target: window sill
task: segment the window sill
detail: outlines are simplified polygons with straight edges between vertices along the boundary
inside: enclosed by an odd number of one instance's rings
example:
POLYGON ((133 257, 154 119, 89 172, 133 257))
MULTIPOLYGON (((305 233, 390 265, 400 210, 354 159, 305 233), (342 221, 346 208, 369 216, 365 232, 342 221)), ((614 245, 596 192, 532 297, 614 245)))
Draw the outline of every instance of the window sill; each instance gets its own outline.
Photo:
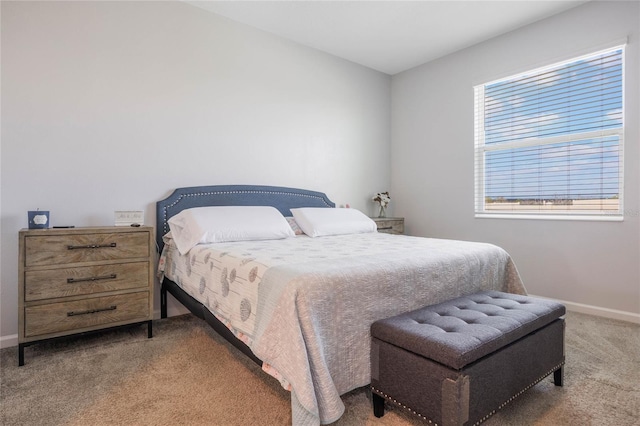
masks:
POLYGON ((625 218, 620 215, 602 215, 598 216, 590 215, 555 215, 519 214, 511 214, 501 213, 497 214, 489 213, 476 213, 474 218, 485 219, 517 219, 540 220, 559 220, 582 221, 614 222, 622 222, 625 218))

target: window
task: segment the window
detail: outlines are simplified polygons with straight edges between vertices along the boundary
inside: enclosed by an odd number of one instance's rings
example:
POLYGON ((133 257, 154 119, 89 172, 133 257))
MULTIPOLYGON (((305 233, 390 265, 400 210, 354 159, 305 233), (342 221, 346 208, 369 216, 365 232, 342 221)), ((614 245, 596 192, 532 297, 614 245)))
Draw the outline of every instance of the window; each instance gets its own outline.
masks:
POLYGON ((475 214, 480 217, 572 218, 605 218, 622 219, 623 185, 623 83, 624 45, 475 87, 475 214))

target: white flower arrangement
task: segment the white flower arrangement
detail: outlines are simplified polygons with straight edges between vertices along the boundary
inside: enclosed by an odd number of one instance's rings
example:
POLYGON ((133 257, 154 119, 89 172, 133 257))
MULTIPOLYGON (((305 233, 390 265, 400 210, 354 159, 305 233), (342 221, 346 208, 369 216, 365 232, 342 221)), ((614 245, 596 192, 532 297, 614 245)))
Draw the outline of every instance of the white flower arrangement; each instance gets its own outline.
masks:
POLYGON ((386 192, 382 192, 376 193, 372 199, 374 201, 379 203, 382 208, 386 208, 390 202, 391 198, 388 191, 386 192))

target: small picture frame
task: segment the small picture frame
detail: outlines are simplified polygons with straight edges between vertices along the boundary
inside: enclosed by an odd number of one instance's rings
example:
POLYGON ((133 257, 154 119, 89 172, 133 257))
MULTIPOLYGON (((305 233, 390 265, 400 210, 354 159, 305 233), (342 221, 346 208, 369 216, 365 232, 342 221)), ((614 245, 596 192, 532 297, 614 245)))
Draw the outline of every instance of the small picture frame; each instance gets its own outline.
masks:
POLYGON ((28 211, 28 225, 29 229, 45 229, 49 228, 49 222, 50 212, 48 211, 36 210, 38 211, 28 211))
POLYGON ((138 226, 144 224, 144 211, 134 211, 131 210, 127 211, 114 211, 115 219, 115 226, 138 226))

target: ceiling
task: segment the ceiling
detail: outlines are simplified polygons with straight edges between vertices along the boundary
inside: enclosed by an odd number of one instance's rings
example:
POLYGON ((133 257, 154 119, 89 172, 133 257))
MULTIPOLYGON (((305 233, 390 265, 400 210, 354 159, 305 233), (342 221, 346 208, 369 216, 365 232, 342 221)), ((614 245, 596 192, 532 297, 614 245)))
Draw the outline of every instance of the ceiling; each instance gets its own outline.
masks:
POLYGON ((392 75, 561 12, 586 2, 585 0, 564 0, 542 1, 538 0, 466 1, 436 1, 432 0, 412 1, 299 1, 185 1, 188 3, 234 20, 385 73, 392 75))

